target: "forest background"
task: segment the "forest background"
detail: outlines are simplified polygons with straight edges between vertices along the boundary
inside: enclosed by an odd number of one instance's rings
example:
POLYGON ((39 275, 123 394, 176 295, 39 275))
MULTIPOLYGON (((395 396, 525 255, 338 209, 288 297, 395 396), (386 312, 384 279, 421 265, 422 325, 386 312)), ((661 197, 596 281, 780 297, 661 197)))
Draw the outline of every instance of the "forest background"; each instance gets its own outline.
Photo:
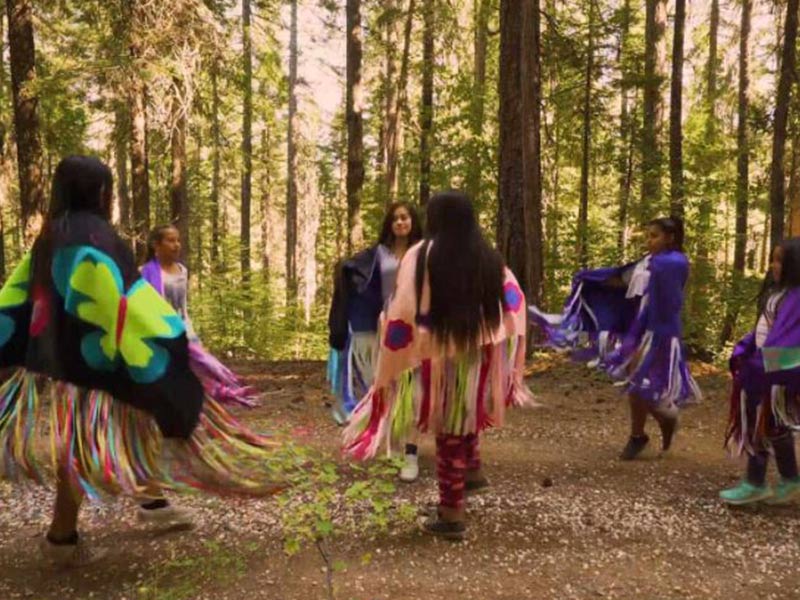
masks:
POLYGON ((205 342, 220 350, 272 359, 324 357, 334 265, 341 258, 374 242, 386 206, 399 198, 423 207, 435 190, 459 186, 474 196, 483 226, 517 274, 530 299, 557 312, 576 268, 632 261, 642 254, 642 226, 651 218, 672 213, 685 218, 692 271, 685 314, 687 341, 695 357, 722 358, 734 338, 754 322, 753 301, 767 266, 769 249, 783 237, 800 234, 800 116, 796 64, 798 0, 55 0, 0 0, 0 281, 27 248, 40 225, 54 167, 64 154, 94 153, 113 166, 115 177, 114 221, 142 258, 149 228, 174 221, 183 234, 185 259, 192 273, 191 313, 205 342))

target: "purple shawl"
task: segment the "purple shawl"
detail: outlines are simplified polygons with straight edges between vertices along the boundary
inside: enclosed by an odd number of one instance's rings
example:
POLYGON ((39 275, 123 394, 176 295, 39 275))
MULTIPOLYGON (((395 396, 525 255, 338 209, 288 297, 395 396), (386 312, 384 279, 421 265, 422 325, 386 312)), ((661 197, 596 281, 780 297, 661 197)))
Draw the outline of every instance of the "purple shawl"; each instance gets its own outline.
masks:
POLYGON ((148 282, 163 296, 164 292, 161 267, 157 259, 153 259, 143 265, 141 269, 141 276, 148 282))
MULTIPOLYGON (((625 272, 634 268, 638 261, 620 266, 581 270, 574 275, 571 290, 560 315, 547 315, 534 306, 529 306, 529 318, 545 332, 548 345, 558 348, 576 348, 581 342, 580 333, 589 334, 589 339, 596 343, 599 335, 621 336, 628 330, 637 313, 639 305, 639 298, 630 299, 626 297, 627 287, 613 287, 608 285, 608 280, 622 277, 625 272)), ((575 357, 583 360, 583 352, 575 357)))
POLYGON ((800 288, 793 288, 787 292, 778 307, 774 322, 761 349, 756 348, 754 331, 748 334, 737 343, 730 358, 730 368, 734 376, 739 378, 748 394, 762 392, 771 385, 781 385, 796 386, 800 385, 800 288))
MULTIPOLYGON (((202 346, 197 339, 193 338, 190 344, 190 365, 200 379, 208 394, 220 402, 229 404, 235 403, 250 407, 257 405, 257 396, 256 391, 248 386, 243 386, 236 375, 202 346)), ((141 277, 147 281, 163 296, 164 291, 161 266, 157 260, 153 259, 141 267, 141 277)))
POLYGON ((655 336, 665 338, 680 338, 682 333, 681 315, 684 299, 684 288, 689 274, 689 264, 685 254, 675 251, 670 251, 652 256, 649 264, 650 278, 646 294, 647 302, 627 332, 623 344, 638 346, 645 331, 652 331, 655 336))
POLYGON ((650 278, 638 315, 624 337, 621 344, 605 362, 604 366, 611 376, 625 380, 627 391, 654 403, 670 402, 679 406, 702 395, 688 368, 681 339, 682 330, 681 315, 684 299, 684 287, 688 278, 689 264, 685 255, 677 251, 669 251, 652 256, 649 264, 650 278))

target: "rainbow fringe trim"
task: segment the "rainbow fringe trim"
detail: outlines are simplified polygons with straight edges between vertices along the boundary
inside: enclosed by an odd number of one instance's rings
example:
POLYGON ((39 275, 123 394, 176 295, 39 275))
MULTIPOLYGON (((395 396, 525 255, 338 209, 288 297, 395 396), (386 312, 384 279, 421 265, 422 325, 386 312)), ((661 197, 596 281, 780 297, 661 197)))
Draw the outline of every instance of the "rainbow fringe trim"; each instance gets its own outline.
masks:
POLYGON ((188 440, 164 439, 154 420, 147 414, 113 398, 109 393, 95 390, 86 390, 20 369, 13 373, 0 387, 0 477, 17 481, 25 476, 43 485, 60 470, 91 499, 98 499, 104 494, 142 495, 149 484, 179 491, 197 489, 222 494, 226 493, 263 495, 277 492, 285 487, 287 459, 275 451, 282 445, 274 438, 257 434, 241 424, 214 399, 206 397, 198 425, 188 440), (43 392, 49 390, 49 399, 43 392))
POLYGON ((524 366, 524 337, 518 336, 493 345, 486 345, 474 354, 453 360, 423 360, 419 367, 405 371, 389 386, 371 389, 352 413, 350 423, 344 433, 345 452, 355 458, 363 460, 374 457, 383 440, 390 449, 392 440, 407 440, 415 426, 418 431, 461 436, 477 433, 494 426, 502 426, 507 407, 538 406, 523 380, 520 364, 524 366))

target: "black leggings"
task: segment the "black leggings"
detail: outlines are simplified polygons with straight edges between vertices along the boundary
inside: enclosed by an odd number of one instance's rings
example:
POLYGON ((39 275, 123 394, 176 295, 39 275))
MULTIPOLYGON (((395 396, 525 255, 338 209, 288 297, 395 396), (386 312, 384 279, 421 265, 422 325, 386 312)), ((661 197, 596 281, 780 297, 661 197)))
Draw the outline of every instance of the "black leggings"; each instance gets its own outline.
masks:
MULTIPOLYGON (((798 469, 793 436, 788 429, 780 428, 784 430, 767 438, 774 452, 777 469, 784 481, 798 478, 798 469)), ((760 487, 765 484, 769 454, 768 450, 762 450, 755 454, 749 455, 747 466, 747 482, 760 487)))

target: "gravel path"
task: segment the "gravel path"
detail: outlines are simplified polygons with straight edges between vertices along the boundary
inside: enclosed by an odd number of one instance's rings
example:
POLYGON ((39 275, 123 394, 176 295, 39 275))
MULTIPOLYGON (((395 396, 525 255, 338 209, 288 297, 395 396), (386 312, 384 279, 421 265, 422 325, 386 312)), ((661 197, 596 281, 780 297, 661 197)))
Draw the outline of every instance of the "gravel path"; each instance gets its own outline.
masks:
MULTIPOLYGON (((739 478, 741 464, 726 457, 721 447, 726 412, 727 377, 703 365, 695 369, 707 399, 686 411, 673 451, 664 458, 651 448, 635 463, 620 463, 616 457, 626 438, 627 413, 621 396, 602 376, 549 355, 538 359, 529 383, 544 407, 512 413, 508 427, 484 436, 482 452, 492 488, 468 504, 468 539, 459 545, 428 538, 407 522, 377 535, 362 527, 364 511, 343 507, 344 519, 353 527, 334 538, 328 550, 338 567, 333 575, 336 600, 414 600, 452 598, 478 599, 567 598, 800 598, 800 506, 730 510, 717 503, 716 492, 739 478)), ((198 528, 191 532, 158 532, 136 523, 134 505, 124 500, 84 508, 81 527, 90 542, 111 550, 104 562, 80 572, 56 572, 43 566, 37 551, 38 537, 46 524, 53 494, 38 487, 14 488, 0 483, 0 598, 97 598, 113 600, 258 599, 311 600, 328 598, 324 564, 315 548, 307 548, 289 559, 283 553, 279 510, 275 500, 240 500, 190 496, 178 500, 197 511, 198 528)), ((265 406, 243 417, 287 424, 303 439, 336 453, 339 430, 327 419, 324 365, 317 363, 240 364, 249 381, 267 393, 265 406)), ((430 439, 422 445, 422 478, 416 485, 399 485, 397 503, 417 504, 435 499, 430 439)))

